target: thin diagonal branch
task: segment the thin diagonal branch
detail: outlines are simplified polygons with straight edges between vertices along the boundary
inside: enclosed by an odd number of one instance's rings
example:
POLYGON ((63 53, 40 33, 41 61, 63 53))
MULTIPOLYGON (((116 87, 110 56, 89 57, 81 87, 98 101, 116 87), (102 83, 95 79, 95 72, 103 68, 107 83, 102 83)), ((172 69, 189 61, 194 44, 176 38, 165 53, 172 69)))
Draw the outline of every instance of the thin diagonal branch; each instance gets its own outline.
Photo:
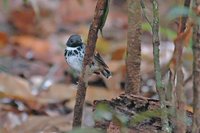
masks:
POLYGON ((73 128, 81 126, 82 120, 83 108, 86 94, 86 90, 87 88, 90 64, 91 64, 95 49, 98 36, 98 32, 100 28, 102 18, 104 14, 104 11, 106 7, 107 0, 98 0, 97 3, 95 11, 95 14, 91 25, 90 26, 87 43, 85 57, 84 55, 83 68, 81 75, 79 79, 78 88, 76 97, 76 101, 74 109, 73 128))
POLYGON ((143 17, 144 17, 151 27, 152 27, 152 23, 149 19, 146 14, 145 8, 146 8, 143 0, 140 1, 140 2, 142 9, 143 13, 143 17))

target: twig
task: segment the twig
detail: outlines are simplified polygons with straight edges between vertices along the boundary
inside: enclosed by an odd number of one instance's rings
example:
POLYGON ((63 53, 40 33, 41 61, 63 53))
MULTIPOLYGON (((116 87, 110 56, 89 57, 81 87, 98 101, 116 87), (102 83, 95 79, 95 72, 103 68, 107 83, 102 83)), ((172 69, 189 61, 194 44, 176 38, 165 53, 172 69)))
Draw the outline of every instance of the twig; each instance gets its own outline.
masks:
POLYGON ((144 17, 151 27, 152 27, 152 23, 148 18, 146 14, 144 1, 142 0, 140 2, 142 8, 143 14, 144 17))
POLYGON ((58 64, 54 64, 49 70, 49 71, 45 77, 44 78, 40 85, 37 87, 32 89, 32 93, 35 95, 37 95, 41 90, 45 90, 51 85, 53 81, 51 81, 50 82, 50 84, 45 84, 50 80, 52 80, 52 79, 54 75, 57 71, 59 69, 59 65, 58 64))
MULTIPOLYGON (((183 79, 184 77, 182 69, 182 59, 183 45, 182 43, 183 37, 182 35, 186 33, 186 25, 188 17, 188 16, 185 17, 181 16, 180 19, 179 29, 177 38, 174 41, 175 48, 173 57, 175 62, 174 80, 173 86, 174 86, 176 97, 174 97, 175 99, 174 98, 176 109, 175 107, 176 125, 175 132, 179 133, 186 132, 186 126, 185 122, 186 116, 185 106, 186 106, 184 90, 183 83, 184 83, 183 79)), ((190 8, 190 0, 185 0, 184 3, 184 7, 190 8)))
POLYGON ((171 94, 173 94, 173 84, 172 86, 173 82, 172 77, 173 76, 171 71, 169 68, 168 73, 168 81, 166 91, 166 101, 170 102, 171 104, 174 103, 173 100, 174 99, 173 96, 175 96, 171 94))
POLYGON ((76 101, 74 109, 73 128, 80 126, 81 126, 82 120, 83 107, 85 99, 86 91, 87 86, 88 82, 89 67, 92 61, 92 57, 93 57, 96 45, 96 43, 98 36, 98 32, 100 28, 102 18, 104 14, 104 11, 106 7, 107 0, 98 0, 97 3, 95 11, 95 14, 91 25, 90 26, 87 43, 85 56, 84 57, 83 65, 83 69, 80 76, 79 80, 77 93, 76 97, 76 101))
MULTIPOLYGON (((176 118, 176 125, 175 132, 179 133, 186 132, 186 122, 185 124, 186 114, 185 107, 186 105, 184 91, 184 86, 183 88, 184 83, 183 79, 184 77, 182 69, 182 62, 183 44, 184 36, 186 35, 189 30, 188 27, 186 30, 186 25, 188 17, 189 16, 180 16, 179 26, 178 31, 178 35, 174 41, 175 48, 174 51, 172 61, 171 61, 173 73, 172 80, 173 78, 173 92, 175 92, 171 94, 172 96, 172 103, 176 108, 174 109, 176 118)), ((184 2, 184 6, 188 8, 190 7, 190 0, 185 0, 184 2)))
MULTIPOLYGON (((186 30, 186 25, 188 17, 189 16, 183 16, 180 18, 180 22, 179 25, 180 23, 179 32, 180 33, 184 32, 185 28, 186 30)), ((184 3, 184 7, 185 7, 189 8, 190 6, 191 0, 185 0, 184 3)))
POLYGON ((185 86, 191 79, 192 81, 193 75, 192 74, 184 81, 183 86, 185 86))
POLYGON ((166 110, 165 95, 165 90, 164 86, 162 82, 161 70, 159 56, 159 47, 160 43, 159 34, 159 17, 158 4, 157 0, 152 0, 153 8, 153 23, 152 27, 153 39, 153 47, 154 63, 154 67, 156 82, 156 87, 160 100, 162 112, 161 111, 162 128, 164 132, 170 132, 170 130, 166 110))

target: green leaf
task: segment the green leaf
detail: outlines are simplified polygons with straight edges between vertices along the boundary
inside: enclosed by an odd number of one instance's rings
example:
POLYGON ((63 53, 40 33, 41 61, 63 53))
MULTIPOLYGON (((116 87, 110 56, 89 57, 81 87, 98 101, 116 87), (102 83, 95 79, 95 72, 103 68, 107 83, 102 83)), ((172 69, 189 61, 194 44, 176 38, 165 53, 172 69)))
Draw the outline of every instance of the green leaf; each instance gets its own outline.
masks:
POLYGON ((142 23, 142 30, 146 31, 151 32, 151 25, 149 23, 145 22, 146 23, 142 23))
POLYGON ((108 14, 109 10, 109 6, 110 0, 106 0, 106 7, 104 8, 103 15, 101 19, 100 27, 99 28, 102 36, 103 38, 103 32, 102 31, 106 21, 108 14))
POLYGON ((111 120, 112 118, 112 114, 113 116, 112 109, 108 106, 110 105, 106 104, 101 103, 96 106, 96 110, 94 112, 94 118, 96 121, 107 120, 111 120))
MULTIPOLYGON (((166 37, 171 40, 173 40, 177 35, 178 34, 174 31, 166 27, 161 27, 161 25, 159 30, 162 36, 166 37)), ((150 24, 146 22, 147 23, 142 23, 142 30, 146 31, 151 33, 151 29, 152 31, 150 24)))
POLYGON ((159 109, 154 109, 156 110, 150 110, 143 112, 140 113, 134 116, 135 117, 131 120, 130 124, 131 122, 131 126, 133 124, 137 124, 144 121, 144 120, 149 119, 155 117, 160 117, 161 115, 161 111, 163 110, 159 109))
POLYGON ((119 120, 121 124, 126 125, 127 124, 129 120, 127 116, 121 113, 115 113, 114 116, 119 120))
POLYGON ((160 33, 164 36, 171 40, 175 39, 175 38, 177 35, 178 34, 174 31, 168 28, 162 27, 160 27, 160 33))

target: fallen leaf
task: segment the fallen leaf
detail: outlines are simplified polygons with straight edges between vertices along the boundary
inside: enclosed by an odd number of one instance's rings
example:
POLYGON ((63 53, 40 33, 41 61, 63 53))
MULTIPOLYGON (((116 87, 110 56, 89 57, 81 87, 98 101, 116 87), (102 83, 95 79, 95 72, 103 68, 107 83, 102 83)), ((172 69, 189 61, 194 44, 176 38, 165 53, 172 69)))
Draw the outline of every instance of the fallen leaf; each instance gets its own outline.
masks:
POLYGON ((31 93, 29 82, 24 79, 11 75, 9 75, 4 73, 0 73, 0 92, 2 97, 10 98, 12 99, 21 101, 27 104, 32 108, 37 108, 41 105, 37 104, 36 99, 31 93))
POLYGON ((115 50, 114 51, 112 54, 111 60, 123 60, 125 56, 126 48, 127 47, 123 47, 119 48, 115 50))
POLYGON ((185 31, 184 31, 180 33, 179 32, 177 36, 174 40, 174 44, 177 45, 183 45, 184 43, 184 46, 188 46, 190 40, 192 35, 192 29, 194 24, 193 23, 191 19, 189 19, 186 24, 186 28, 185 31))
POLYGON ((193 113, 193 107, 188 105, 185 107, 185 110, 193 113))
POLYGON ((11 39, 11 43, 15 45, 16 47, 16 49, 22 56, 27 57, 27 54, 31 52, 32 52, 33 56, 33 58, 41 60, 45 62, 52 62, 52 60, 46 60, 51 58, 53 58, 53 48, 52 48, 50 43, 46 40, 38 38, 33 36, 26 35, 23 35, 19 36, 12 36, 11 39))
POLYGON ((111 89, 107 89, 100 87, 92 86, 88 86, 86 97, 86 101, 90 103, 93 103, 94 100, 99 100, 108 99, 108 100, 113 98, 117 96, 121 93, 121 91, 116 89, 117 90, 112 89, 111 91, 111 89))
POLYGON ((8 42, 9 38, 8 40, 8 35, 4 32, 0 32, 0 47, 1 47, 5 46, 8 42))
POLYGON ((0 116, 0 126, 1 124, 0 129, 2 126, 5 132, 0 132, 3 133, 10 133, 10 130, 19 125, 27 118, 27 114, 23 113, 15 113, 11 112, 1 111, 0 116))
POLYGON ((40 102, 41 103, 53 103, 61 101, 68 99, 69 100, 73 100, 75 98, 76 94, 76 86, 72 85, 61 84, 61 83, 59 84, 54 84, 48 88, 48 90, 42 92, 38 95, 38 99, 40 102))
POLYGON ((9 21, 18 29, 23 33, 29 33, 33 34, 35 32, 36 24, 35 18, 36 16, 34 11, 32 7, 26 7, 24 6, 20 8, 12 11, 10 16, 10 20, 9 21))
POLYGON ((189 21, 188 21, 186 25, 186 28, 184 32, 178 34, 174 41, 175 48, 174 51, 172 58, 170 62, 170 68, 172 72, 174 71, 176 66, 180 64, 182 60, 183 48, 184 46, 188 46, 189 44, 190 38, 191 40, 192 32, 193 22, 189 21), (180 62, 177 62, 178 61, 180 62))
POLYGON ((61 132, 65 132, 71 130, 72 126, 72 113, 71 115, 57 116, 53 117, 45 116, 29 116, 28 120, 26 122, 10 131, 12 133, 37 133, 42 132, 46 133, 61 132))
POLYGON ((121 61, 116 60, 118 61, 114 60, 112 60, 108 62, 108 66, 110 70, 112 73, 116 73, 119 72, 119 68, 120 69, 123 64, 124 66, 124 60, 119 60, 121 61))
POLYGON ((23 5, 16 9, 13 9, 11 12, 9 20, 19 32, 21 34, 30 34, 35 35, 46 36, 50 34, 51 33, 55 32, 55 21, 53 17, 51 17, 49 16, 53 14, 53 12, 51 12, 45 8, 39 8, 40 12, 39 11, 39 15, 33 8, 33 6, 26 4, 27 5, 23 5), (38 14, 40 17, 39 19, 38 14))
POLYGON ((59 7, 58 7, 60 16, 62 19, 62 20, 65 24, 85 22, 89 20, 93 17, 93 10, 94 12, 96 2, 92 0, 84 0, 84 3, 82 4, 81 5, 78 1, 74 0, 68 0, 66 1, 61 1, 59 7), (74 10, 75 9, 77 10, 74 10), (77 15, 74 15, 75 14, 77 15))
POLYGON ((37 53, 42 53, 47 52, 44 54, 48 53, 49 49, 50 51, 50 45, 48 41, 40 39, 36 37, 25 35, 21 36, 23 35, 19 36, 15 36, 11 37, 11 41, 12 43, 20 46, 23 47, 30 49, 36 52, 37 53))
MULTIPOLYGON (((40 102, 41 103, 53 103, 61 101, 68 99, 70 101, 74 101, 74 100, 76 97, 77 86, 73 85, 59 84, 54 84, 46 91, 42 92, 38 95, 38 99, 40 102)), ((94 100, 101 99, 110 99, 118 95, 122 91, 116 90, 109 90, 102 87, 90 86, 88 86, 86 97, 86 101, 93 103, 94 100)))

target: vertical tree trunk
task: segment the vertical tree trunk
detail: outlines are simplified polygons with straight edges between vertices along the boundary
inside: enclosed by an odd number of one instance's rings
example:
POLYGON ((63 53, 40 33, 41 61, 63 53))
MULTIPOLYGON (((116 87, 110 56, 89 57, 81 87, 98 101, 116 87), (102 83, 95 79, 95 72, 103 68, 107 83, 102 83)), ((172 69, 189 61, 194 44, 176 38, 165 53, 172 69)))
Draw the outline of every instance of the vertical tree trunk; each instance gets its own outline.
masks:
MULTIPOLYGON (((198 24, 195 24, 193 30, 193 109, 194 111, 193 118, 192 133, 199 133, 200 131, 200 33, 198 24)), ((193 2, 193 7, 196 8, 197 8, 197 1, 195 0, 193 2)))
POLYGON ((175 132, 180 133, 185 133, 186 131, 186 122, 185 124, 186 117, 186 113, 185 109, 186 105, 185 95, 183 85, 183 80, 184 82, 183 77, 184 77, 181 65, 177 67, 177 73, 176 77, 177 83, 175 88, 176 92, 176 115, 175 113, 176 117, 176 125, 175 132))
MULTIPOLYGON (((175 101, 177 102, 175 103, 176 105, 175 113, 176 117, 176 125, 175 132, 179 133, 183 133, 186 132, 186 122, 185 124, 186 117, 186 113, 185 109, 186 105, 186 101, 185 96, 183 84, 184 80, 184 77, 182 69, 182 61, 183 43, 183 39, 184 37, 182 35, 187 33, 186 24, 187 24, 188 16, 181 16, 179 29, 178 33, 178 37, 176 38, 174 42, 175 44, 175 51, 176 55, 175 59, 176 63, 175 68, 175 76, 174 81, 176 96, 175 101)), ((190 6, 191 0, 184 0, 184 7, 189 8, 190 8, 190 6)))
POLYGON ((141 16, 141 11, 140 0, 128 0, 128 38, 127 47, 126 64, 126 68, 127 72, 125 89, 125 93, 131 93, 135 94, 139 93, 140 88, 141 84, 140 68, 141 60, 141 25, 142 21, 141 16))
POLYGON ((152 0, 153 8, 153 22, 152 26, 153 40, 152 39, 153 47, 154 63, 154 67, 156 82, 156 89, 158 93, 161 105, 162 113, 161 112, 162 127, 163 131, 168 132, 170 131, 168 121, 166 109, 165 99, 165 90, 164 86, 162 82, 161 69, 160 65, 159 52, 160 41, 159 36, 159 6, 157 0, 152 0))

